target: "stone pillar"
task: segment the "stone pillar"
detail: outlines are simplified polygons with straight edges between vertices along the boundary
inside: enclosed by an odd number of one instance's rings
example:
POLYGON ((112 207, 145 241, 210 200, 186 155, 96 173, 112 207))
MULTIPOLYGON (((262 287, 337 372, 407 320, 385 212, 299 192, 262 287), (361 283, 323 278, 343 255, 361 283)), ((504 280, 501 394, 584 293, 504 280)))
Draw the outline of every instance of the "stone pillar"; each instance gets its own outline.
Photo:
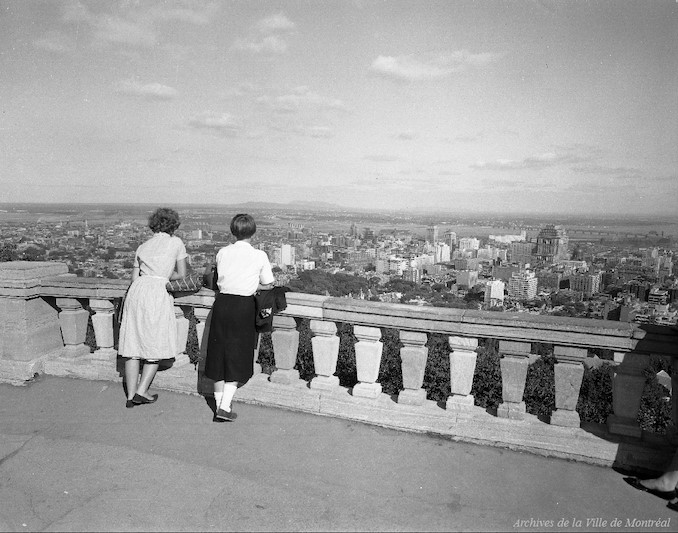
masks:
POLYGON ((204 375, 205 361, 207 349, 209 332, 212 314, 210 308, 194 307, 194 313, 197 321, 196 326, 196 332, 200 353, 200 358, 198 362, 198 381, 197 388, 199 393, 205 395, 213 395, 213 388, 214 382, 204 375))
POLYGON ((675 428, 678 428, 678 358, 673 358, 672 361, 671 390, 672 418, 675 428))
POLYGON ((616 365, 613 380, 613 414, 608 416, 607 425, 610 433, 635 437, 640 437, 642 432, 637 420, 641 399, 645 385, 645 377, 643 372, 648 362, 647 354, 615 352, 614 357, 616 365))
POLYGON ((314 368, 316 375, 310 382, 310 389, 329 390, 333 390, 339 387, 339 378, 335 375, 339 349, 340 339, 336 334, 337 330, 335 322, 316 320, 310 320, 310 329, 314 335, 311 340, 313 354, 314 368))
POLYGON ((85 310, 77 299, 73 298, 56 298, 56 304, 61 310, 58 315, 61 329, 64 346, 64 357, 70 358, 74 358, 90 354, 90 348, 85 343, 89 318, 89 312, 85 310))
POLYGON ((181 306, 175 305, 174 307, 176 323, 177 339, 177 354, 175 354, 175 360, 173 367, 177 368, 185 365, 189 363, 189 359, 186 353, 186 347, 188 338, 189 320, 185 317, 184 312, 181 306))
POLYGON ((428 351, 428 347, 425 346, 428 338, 426 334, 421 332, 404 331, 400 331, 400 340, 403 346, 400 350, 401 364, 404 390, 400 391, 397 401, 399 404, 412 405, 423 405, 426 400, 426 390, 422 388, 426 366, 428 351))
POLYGON ((556 345, 553 350, 556 361, 554 366, 555 388, 555 399, 556 409, 551 413, 550 424, 558 426, 573 427, 580 428, 580 417, 576 410, 584 372, 583 362, 587 355, 587 349, 561 346, 556 345))
POLYGON ((91 357, 95 360, 114 364, 117 359, 117 353, 114 347, 114 305, 110 300, 90 299, 90 307, 95 313, 91 317, 96 340, 97 348, 91 357))
POLYGON ((374 327, 354 326, 354 334, 358 340, 355 346, 357 377, 359 383, 354 386, 352 394, 357 397, 376 398, 382 393, 382 386, 377 382, 383 348, 383 343, 380 341, 381 337, 381 329, 374 327))
POLYGON ((449 336, 449 345, 452 350, 450 354, 450 372, 451 394, 448 398, 446 404, 446 409, 455 411, 470 412, 474 405, 474 398, 471 393, 476 364, 477 356, 476 350, 478 346, 478 341, 476 338, 449 336))
POLYGON ((531 347, 531 343, 499 340, 499 352, 502 357, 500 361, 502 380, 502 395, 503 403, 498 406, 497 417, 521 420, 525 418, 526 409, 523 397, 531 347))
POLYGON ((12 381, 23 381, 33 378, 34 374, 42 371, 41 358, 61 351, 64 345, 57 310, 40 296, 40 279, 44 277, 68 274, 68 268, 64 263, 14 261, 0 263, 0 378, 12 381))
POLYGON ((295 368, 299 342, 299 333, 296 328, 297 324, 293 317, 278 315, 274 315, 273 322, 274 331, 271 333, 276 369, 270 376, 270 381, 283 384, 295 384, 299 379, 299 371, 295 368))

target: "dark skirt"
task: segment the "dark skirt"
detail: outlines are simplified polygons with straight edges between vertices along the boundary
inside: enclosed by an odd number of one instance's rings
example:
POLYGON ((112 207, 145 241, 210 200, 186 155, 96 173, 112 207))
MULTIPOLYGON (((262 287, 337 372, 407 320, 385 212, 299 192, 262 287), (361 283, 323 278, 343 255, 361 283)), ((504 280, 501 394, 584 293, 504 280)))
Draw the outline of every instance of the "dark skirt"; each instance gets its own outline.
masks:
POLYGON ((253 296, 241 296, 229 294, 218 293, 212 308, 212 313, 205 364, 204 375, 211 380, 220 381, 245 383, 252 377, 253 373, 255 342, 255 302, 253 296))

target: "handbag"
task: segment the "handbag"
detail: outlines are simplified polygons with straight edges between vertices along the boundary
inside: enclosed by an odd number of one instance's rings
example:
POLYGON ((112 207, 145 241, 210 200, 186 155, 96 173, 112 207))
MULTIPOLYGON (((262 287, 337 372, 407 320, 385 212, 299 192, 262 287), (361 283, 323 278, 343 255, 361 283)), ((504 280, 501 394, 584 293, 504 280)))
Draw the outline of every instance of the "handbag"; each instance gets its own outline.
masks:
POLYGON ((180 279, 168 281, 166 288, 168 292, 173 293, 181 292, 188 293, 194 293, 199 291, 203 285, 202 275, 198 273, 193 272, 180 279))
POLYGON ((217 268, 216 264, 208 264, 205 269, 204 273, 202 277, 202 286, 206 287, 212 290, 219 291, 217 283, 218 277, 217 268))

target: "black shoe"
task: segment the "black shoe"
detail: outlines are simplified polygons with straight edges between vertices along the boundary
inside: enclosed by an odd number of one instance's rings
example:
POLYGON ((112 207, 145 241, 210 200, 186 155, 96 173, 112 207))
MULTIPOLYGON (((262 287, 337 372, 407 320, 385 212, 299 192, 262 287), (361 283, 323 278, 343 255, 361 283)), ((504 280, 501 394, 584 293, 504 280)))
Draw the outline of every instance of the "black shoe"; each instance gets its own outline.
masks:
POLYGON ((138 394, 135 394, 132 400, 132 402, 136 405, 148 404, 153 403, 158 400, 158 395, 154 394, 151 399, 145 397, 138 394))
POLYGON ((237 415, 234 411, 228 412, 227 413, 224 409, 218 408, 215 414, 215 419, 217 419, 221 421, 232 421, 236 419, 237 415))
POLYGON ((651 494, 659 497, 663 499, 670 500, 676 497, 676 490, 668 491, 661 491, 653 489, 646 487, 640 483, 641 480, 635 477, 628 477, 623 480, 634 488, 640 491, 647 492, 651 494))
POLYGON ((134 407, 135 403, 131 400, 127 400, 126 403, 126 408, 130 408, 134 407))

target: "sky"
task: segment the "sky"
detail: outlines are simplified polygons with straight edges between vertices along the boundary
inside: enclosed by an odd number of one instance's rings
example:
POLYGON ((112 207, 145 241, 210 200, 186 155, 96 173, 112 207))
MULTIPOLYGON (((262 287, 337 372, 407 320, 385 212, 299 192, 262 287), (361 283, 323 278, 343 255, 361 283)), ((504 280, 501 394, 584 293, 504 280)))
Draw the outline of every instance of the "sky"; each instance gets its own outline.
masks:
POLYGON ((130 0, 124 1, 0 0, 0 202, 156 203, 160 205, 259 202, 323 202, 349 208, 486 213, 677 215, 678 198, 678 3, 674 0, 555 1, 367 0, 258 1, 130 0))

